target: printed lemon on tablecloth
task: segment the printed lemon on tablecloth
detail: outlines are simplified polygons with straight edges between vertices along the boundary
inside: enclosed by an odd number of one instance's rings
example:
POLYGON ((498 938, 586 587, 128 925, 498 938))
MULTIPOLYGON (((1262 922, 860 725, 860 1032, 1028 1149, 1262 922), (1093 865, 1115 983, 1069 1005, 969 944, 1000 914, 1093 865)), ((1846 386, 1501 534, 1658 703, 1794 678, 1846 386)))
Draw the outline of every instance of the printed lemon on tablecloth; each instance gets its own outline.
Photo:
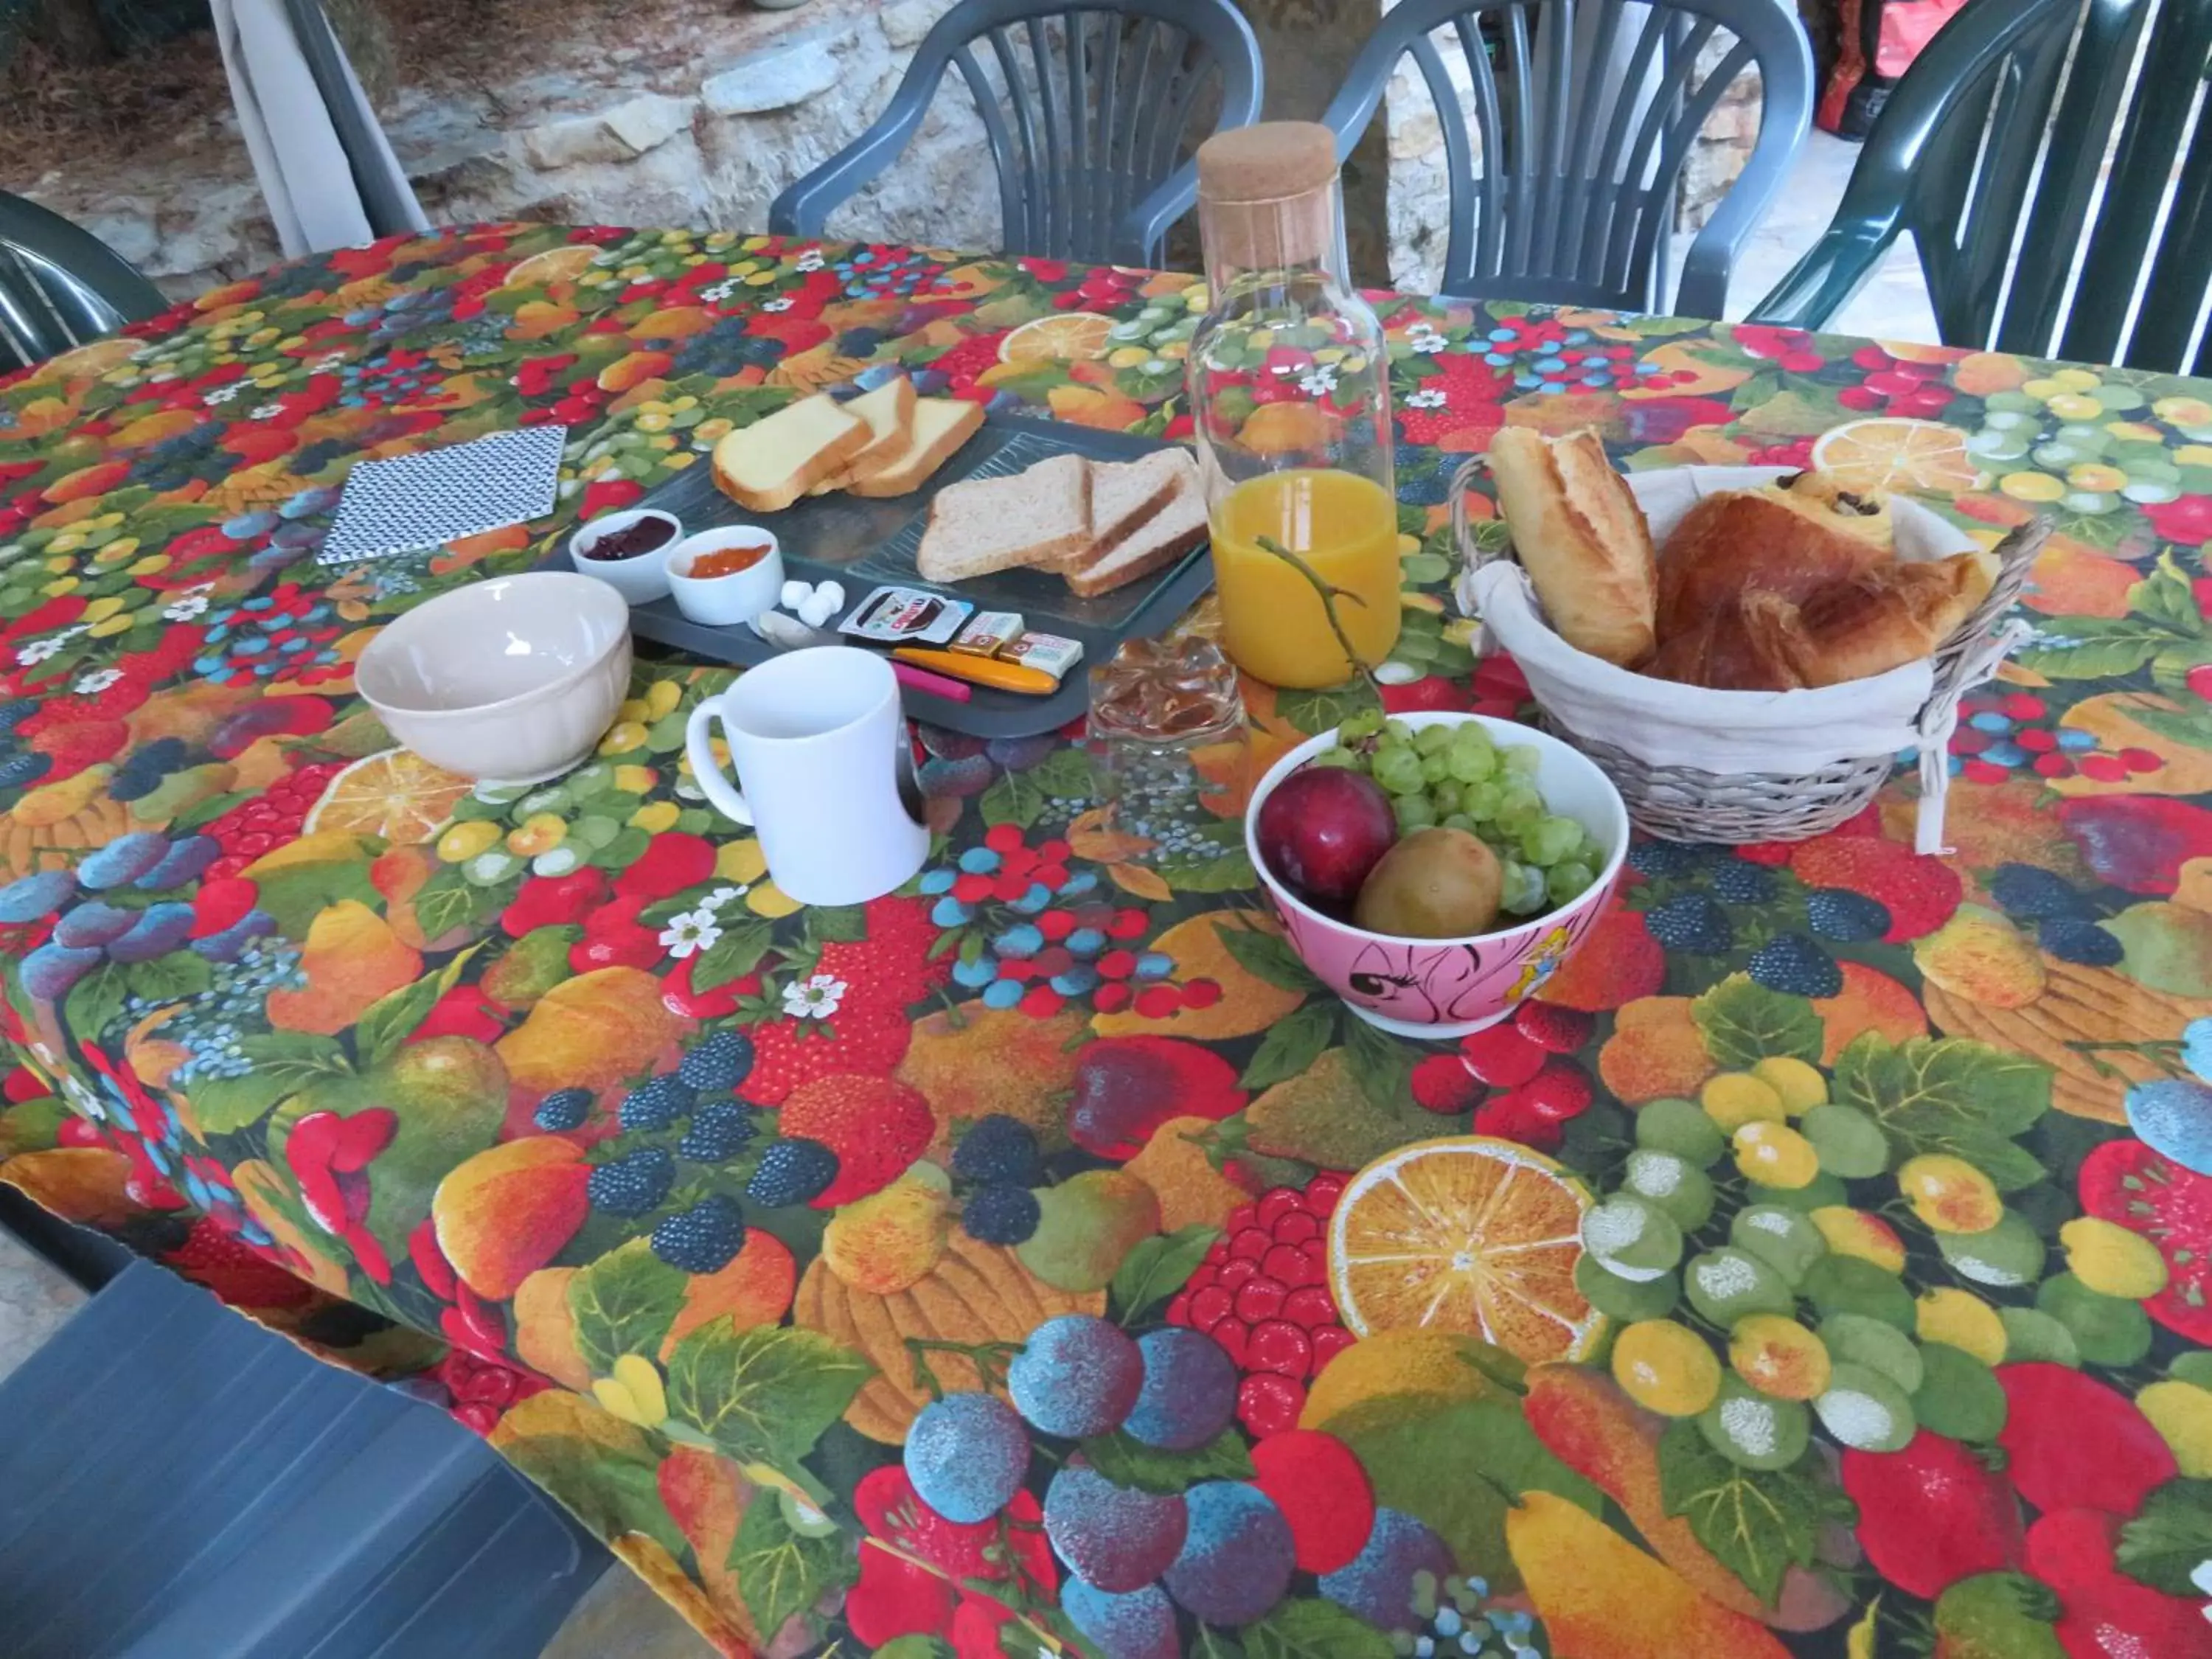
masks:
POLYGON ((1329 1282, 1344 1323, 1358 1334, 1416 1326, 1455 1330, 1492 1342, 1528 1362, 1584 1357, 1595 1349, 1607 1322, 1574 1285, 1574 1267, 1583 1253, 1580 1227, 1592 1200, 1587 1188, 1555 1162, 1513 1142, 1470 1135, 1414 1143, 1376 1161, 1353 1177, 1335 1209, 1329 1237, 1329 1282))
POLYGON ((1113 319, 1095 312, 1067 312, 1036 319, 1012 331, 1000 343, 1000 362, 1009 364, 1042 362, 1087 360, 1103 356, 1109 348, 1113 319))
POLYGON ((1985 477, 1970 453, 1965 433, 1942 422, 1899 417, 1884 417, 1850 422, 1826 433, 1813 446, 1812 462, 1844 488, 1861 491, 1898 490, 1954 494, 1980 489, 1985 477))
POLYGON ((355 761, 332 778, 305 820, 305 830, 348 830, 378 836, 396 845, 412 845, 429 840, 451 820, 454 806, 471 790, 471 781, 438 769, 405 749, 395 748, 355 761))

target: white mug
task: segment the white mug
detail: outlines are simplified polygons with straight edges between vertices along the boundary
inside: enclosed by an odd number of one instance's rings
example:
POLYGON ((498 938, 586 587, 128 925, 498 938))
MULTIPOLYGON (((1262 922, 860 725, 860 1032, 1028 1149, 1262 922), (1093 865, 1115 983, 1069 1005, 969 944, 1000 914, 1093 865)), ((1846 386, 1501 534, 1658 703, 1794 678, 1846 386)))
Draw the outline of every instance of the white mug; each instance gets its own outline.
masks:
POLYGON ((792 650, 745 672, 729 690, 697 705, 687 723, 687 750, 694 774, 711 804, 739 823, 755 828, 771 877, 784 895, 805 905, 847 905, 880 896, 914 877, 928 854, 929 831, 902 799, 900 781, 912 764, 898 683, 886 658, 846 646, 792 650), (710 750, 712 721, 719 716, 744 793, 722 775, 710 750))

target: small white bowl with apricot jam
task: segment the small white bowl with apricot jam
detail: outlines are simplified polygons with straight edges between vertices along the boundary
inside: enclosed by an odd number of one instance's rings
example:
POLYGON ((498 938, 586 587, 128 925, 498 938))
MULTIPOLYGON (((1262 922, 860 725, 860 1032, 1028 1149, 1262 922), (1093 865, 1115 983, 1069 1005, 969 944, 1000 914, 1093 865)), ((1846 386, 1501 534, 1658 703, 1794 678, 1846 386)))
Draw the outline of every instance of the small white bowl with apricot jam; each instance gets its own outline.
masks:
POLYGON ((669 554, 666 566, 672 595, 681 613, 690 621, 710 626, 738 626, 777 606, 786 576, 776 537, 757 526, 732 526, 699 532, 681 542, 669 554))

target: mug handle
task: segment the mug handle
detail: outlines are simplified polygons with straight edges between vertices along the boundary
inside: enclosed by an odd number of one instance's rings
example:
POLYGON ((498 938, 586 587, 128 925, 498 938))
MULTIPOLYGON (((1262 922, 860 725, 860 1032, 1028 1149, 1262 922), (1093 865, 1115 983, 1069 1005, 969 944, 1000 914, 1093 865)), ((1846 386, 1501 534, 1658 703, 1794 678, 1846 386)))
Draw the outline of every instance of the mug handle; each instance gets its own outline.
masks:
POLYGON ((686 730, 686 750, 695 777, 711 804, 740 825, 752 828, 754 821, 748 802, 720 770, 711 751, 711 721, 720 711, 720 698, 708 698, 695 708, 688 720, 686 730))

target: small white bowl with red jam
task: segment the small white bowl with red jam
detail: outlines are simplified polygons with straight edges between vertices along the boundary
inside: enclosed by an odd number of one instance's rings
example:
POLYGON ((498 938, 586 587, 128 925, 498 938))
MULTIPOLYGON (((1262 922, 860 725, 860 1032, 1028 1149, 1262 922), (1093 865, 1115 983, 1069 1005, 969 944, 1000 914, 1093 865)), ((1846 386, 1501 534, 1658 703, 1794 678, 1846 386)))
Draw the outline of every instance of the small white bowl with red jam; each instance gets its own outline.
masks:
POLYGON ((689 621, 710 626, 738 626, 778 606, 786 579, 777 538, 766 529, 737 524, 696 533, 672 550, 666 558, 667 580, 677 606, 689 621))
POLYGON ((646 508, 609 513, 590 521, 574 533, 568 544, 572 565, 579 573, 592 576, 614 587, 633 607, 667 597, 672 589, 666 568, 671 553, 684 538, 684 526, 674 515, 658 509, 646 508))

